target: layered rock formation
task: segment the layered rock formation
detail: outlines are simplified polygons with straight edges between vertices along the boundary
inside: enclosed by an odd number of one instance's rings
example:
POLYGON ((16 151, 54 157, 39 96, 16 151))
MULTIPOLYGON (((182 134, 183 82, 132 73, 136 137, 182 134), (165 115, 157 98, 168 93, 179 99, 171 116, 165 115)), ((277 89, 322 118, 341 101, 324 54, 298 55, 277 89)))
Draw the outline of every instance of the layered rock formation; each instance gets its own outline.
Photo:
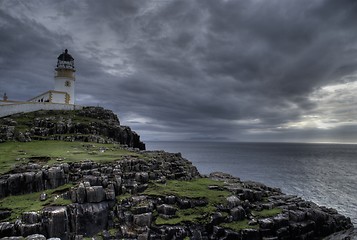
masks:
MULTIPOLYGON (((0 239, 80 239, 91 237, 98 239, 210 239, 275 240, 320 239, 336 232, 343 231, 337 235, 332 235, 327 239, 346 239, 354 233, 350 219, 343 216, 333 209, 319 206, 295 196, 283 194, 279 189, 268 187, 261 183, 247 182, 223 173, 213 173, 208 176, 201 176, 194 165, 180 155, 158 151, 143 151, 132 149, 135 154, 122 156, 113 162, 97 162, 85 159, 73 162, 58 162, 50 165, 45 161, 34 162, 18 165, 0 177, 0 239), (41 203, 37 210, 16 212, 16 207, 1 205, 3 200, 36 194, 35 204, 41 203)), ((87 108, 81 111, 67 112, 40 112, 33 115, 21 115, 0 119, 2 132, 0 138, 3 142, 11 140, 30 141, 34 139, 53 139, 71 141, 79 140, 106 143, 118 142, 137 148, 144 148, 138 136, 131 132, 124 134, 117 118, 112 112, 99 108, 87 108)))
POLYGON ((112 111, 104 109, 100 107, 86 107, 81 110, 71 111, 39 111, 31 113, 18 114, 8 117, 0 119, 0 142, 14 140, 24 142, 35 140, 54 140, 77 141, 85 141, 103 143, 117 142, 134 148, 145 149, 145 144, 140 141, 140 136, 134 132, 127 126, 121 126, 118 117, 112 111))

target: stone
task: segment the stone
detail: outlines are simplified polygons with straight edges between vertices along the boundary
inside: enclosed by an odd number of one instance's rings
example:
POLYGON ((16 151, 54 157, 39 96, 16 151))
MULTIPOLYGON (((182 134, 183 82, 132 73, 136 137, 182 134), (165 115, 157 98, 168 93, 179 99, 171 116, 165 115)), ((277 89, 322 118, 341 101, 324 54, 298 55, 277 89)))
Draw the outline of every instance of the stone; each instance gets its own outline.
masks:
POLYGON ((69 211, 69 217, 71 223, 76 223, 72 226, 72 230, 78 235, 88 236, 92 236, 105 229, 108 224, 109 212, 109 207, 108 202, 104 201, 99 203, 87 203, 81 204, 75 203, 68 206, 70 210, 69 211))
POLYGON ((40 201, 46 201, 47 199, 47 194, 44 192, 40 194, 40 201))
POLYGON ((55 206, 51 207, 47 207, 43 210, 42 217, 43 227, 45 232, 46 232, 48 237, 55 237, 60 238, 64 240, 69 239, 70 230, 69 225, 69 218, 67 210, 68 209, 64 206, 55 206))
POLYGON ((274 226, 274 221, 272 219, 268 218, 266 218, 258 220, 259 224, 259 226, 263 229, 272 229, 274 226))
POLYGON ((27 240, 46 240, 46 237, 44 235, 38 234, 32 234, 34 235, 30 235, 25 238, 27 240))
POLYGON ((49 186, 46 188, 56 188, 60 186, 65 184, 67 182, 66 179, 66 175, 61 167, 50 167, 48 170, 47 176, 48 178, 48 182, 49 186))
POLYGON ((14 223, 5 222, 1 222, 0 225, 0 237, 11 236, 13 236, 15 233, 15 227, 14 223))
POLYGON ((162 205, 157 206, 157 211, 160 215, 161 214, 169 216, 172 216, 176 214, 177 209, 174 207, 170 205, 166 204, 162 204, 162 205))
POLYGON ((243 229, 241 234, 242 234, 242 238, 240 239, 245 240, 260 240, 260 237, 259 230, 255 229, 243 229))
POLYGON ((27 224, 33 224, 37 223, 41 221, 42 217, 39 213, 35 212, 23 212, 21 216, 22 222, 23 222, 27 224))
POLYGON ((141 227, 150 227, 152 222, 152 213, 150 212, 148 213, 146 213, 133 215, 133 223, 138 226, 141 227))
POLYGON ((86 187, 86 194, 87 202, 92 203, 97 203, 101 202, 105 200, 105 196, 106 196, 104 189, 102 186, 95 186, 91 187, 86 187))
POLYGON ((232 208, 230 211, 230 213, 232 217, 233 221, 239 221, 245 219, 246 214, 244 209, 242 208, 244 207, 239 206, 238 207, 232 208))
POLYGON ((76 192, 76 199, 78 203, 84 203, 86 200, 86 188, 85 188, 83 183, 80 183, 76 192))
POLYGON ((241 205, 241 201, 240 200, 237 196, 233 195, 230 196, 226 198, 227 202, 227 205, 229 209, 233 208, 237 206, 241 205))

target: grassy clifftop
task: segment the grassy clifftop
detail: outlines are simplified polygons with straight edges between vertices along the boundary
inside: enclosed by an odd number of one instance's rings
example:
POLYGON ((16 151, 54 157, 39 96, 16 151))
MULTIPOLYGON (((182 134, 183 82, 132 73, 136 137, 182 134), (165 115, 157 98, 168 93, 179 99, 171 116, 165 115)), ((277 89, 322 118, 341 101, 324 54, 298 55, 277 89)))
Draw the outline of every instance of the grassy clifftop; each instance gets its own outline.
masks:
POLYGON ((140 136, 131 130, 129 127, 120 125, 119 119, 112 111, 97 107, 86 107, 81 110, 67 111, 40 111, 29 113, 18 114, 4 118, 0 118, 0 142, 9 141, 13 141, 28 142, 34 140, 55 140, 78 141, 105 143, 112 143, 116 142, 134 148, 145 149, 145 144, 140 141, 140 136))
POLYGON ((66 163, 87 160, 103 163, 119 160, 124 156, 139 156, 140 154, 127 150, 117 143, 107 144, 84 142, 77 141, 73 142, 49 140, 47 141, 37 141, 25 142, 20 142, 10 141, 0 144, 0 174, 6 173, 18 165, 30 163, 49 164, 61 163, 66 162, 66 163))
POLYGON ((334 232, 352 227, 351 221, 332 209, 317 206, 298 197, 285 195, 279 189, 271 188, 259 183, 247 182, 223 173, 213 173, 203 178, 191 163, 179 154, 156 151, 143 151, 145 145, 140 142, 139 136, 127 127, 121 126, 117 117, 110 111, 99 108, 86 108, 79 111, 42 111, 26 114, 21 114, 0 119, 0 238, 14 236, 28 236, 32 234, 42 234, 46 238, 57 237, 61 239, 78 239, 95 236, 95 239, 240 239, 247 240, 276 239, 318 239, 334 232))

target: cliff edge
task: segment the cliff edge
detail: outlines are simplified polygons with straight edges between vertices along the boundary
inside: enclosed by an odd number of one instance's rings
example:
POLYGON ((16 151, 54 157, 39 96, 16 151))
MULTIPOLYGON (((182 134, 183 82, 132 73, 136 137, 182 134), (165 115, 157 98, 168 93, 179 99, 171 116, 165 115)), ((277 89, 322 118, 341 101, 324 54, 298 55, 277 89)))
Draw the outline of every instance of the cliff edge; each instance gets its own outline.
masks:
POLYGON ((131 130, 130 127, 120 125, 119 119, 112 111, 99 107, 85 107, 81 110, 63 111, 45 110, 28 113, 17 114, 4 118, 0 118, 0 142, 9 141, 13 140, 23 142, 28 142, 34 140, 54 140, 77 141, 104 143, 108 143, 117 142, 124 145, 142 150, 145 150, 145 144, 140 141, 140 136, 131 130))
POLYGON ((213 173, 208 176, 201 176, 194 165, 177 153, 168 153, 161 151, 144 151, 144 145, 136 134, 127 127, 121 127, 118 118, 110 111, 100 108, 86 108, 78 111, 44 111, 28 114, 22 114, 0 119, 0 238, 5 239, 174 239, 210 239, 275 240, 321 239, 329 235, 329 239, 349 239, 347 238, 333 238, 355 232, 350 220, 333 209, 320 206, 295 196, 283 194, 279 189, 268 187, 260 183, 242 181, 238 178, 222 173, 213 173), (345 231, 335 235, 330 235, 340 231, 345 231))

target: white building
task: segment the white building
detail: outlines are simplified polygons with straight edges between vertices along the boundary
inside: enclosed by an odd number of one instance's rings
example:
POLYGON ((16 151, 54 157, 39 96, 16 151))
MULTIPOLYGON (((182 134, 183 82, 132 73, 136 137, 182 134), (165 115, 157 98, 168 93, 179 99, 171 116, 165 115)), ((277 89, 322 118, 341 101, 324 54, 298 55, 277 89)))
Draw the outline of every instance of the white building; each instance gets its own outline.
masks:
POLYGON ((78 109, 82 107, 75 105, 75 75, 74 58, 69 54, 67 48, 63 53, 58 56, 57 61, 57 65, 55 69, 54 86, 54 90, 50 90, 43 93, 27 101, 13 101, 8 99, 8 98, 5 92, 3 99, 4 100, 0 100, 0 117, 22 112, 30 112, 40 110, 69 110, 78 109))
POLYGON ((55 69, 56 73, 54 79, 54 90, 51 90, 37 96, 29 100, 29 102, 46 102, 55 103, 74 104, 75 100, 75 75, 74 58, 69 54, 67 48, 63 53, 59 55, 56 68, 55 69))

